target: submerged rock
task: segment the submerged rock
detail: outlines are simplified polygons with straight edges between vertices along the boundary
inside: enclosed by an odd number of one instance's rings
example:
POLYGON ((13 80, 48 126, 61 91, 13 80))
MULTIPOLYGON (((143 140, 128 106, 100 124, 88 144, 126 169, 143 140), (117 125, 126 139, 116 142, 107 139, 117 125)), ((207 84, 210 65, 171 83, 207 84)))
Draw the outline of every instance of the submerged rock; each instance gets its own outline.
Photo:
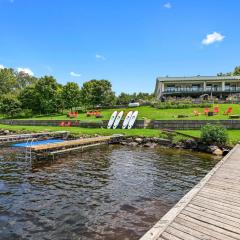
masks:
POLYGON ((223 155, 223 151, 222 150, 218 148, 218 149, 215 150, 211 153, 214 155, 218 156, 222 156, 223 155))
POLYGON ((147 143, 146 143, 142 146, 146 147, 153 148, 157 146, 157 145, 158 144, 149 142, 147 143))
POLYGON ((128 143, 128 146, 133 146, 134 147, 138 145, 138 143, 136 142, 132 142, 128 143))

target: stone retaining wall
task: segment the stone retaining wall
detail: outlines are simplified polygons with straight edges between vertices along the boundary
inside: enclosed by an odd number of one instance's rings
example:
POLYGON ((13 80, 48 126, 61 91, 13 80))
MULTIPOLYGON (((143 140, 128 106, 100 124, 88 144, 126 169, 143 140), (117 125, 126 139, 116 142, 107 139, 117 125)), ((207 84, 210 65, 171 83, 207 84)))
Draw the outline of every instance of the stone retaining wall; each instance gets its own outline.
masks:
POLYGON ((208 123, 216 125, 219 124, 224 126, 225 128, 230 129, 240 129, 240 120, 154 120, 150 123, 149 128, 162 129, 182 130, 185 130, 190 129, 188 130, 200 129, 205 125, 208 123))
MULTIPOLYGON (((160 129, 183 130, 200 129, 208 123, 214 124, 218 124, 222 125, 228 129, 240 129, 240 120, 137 120, 135 124, 134 128, 149 128, 160 129)), ((31 126, 60 126, 60 124, 64 120, 15 120, 1 119, 0 122, 2 124, 14 125, 31 126)), ((107 120, 96 122, 88 122, 72 120, 65 120, 64 122, 66 123, 70 121, 72 126, 88 128, 97 128, 106 127, 108 122, 107 120)), ((123 125, 121 121, 120 126, 123 125)))

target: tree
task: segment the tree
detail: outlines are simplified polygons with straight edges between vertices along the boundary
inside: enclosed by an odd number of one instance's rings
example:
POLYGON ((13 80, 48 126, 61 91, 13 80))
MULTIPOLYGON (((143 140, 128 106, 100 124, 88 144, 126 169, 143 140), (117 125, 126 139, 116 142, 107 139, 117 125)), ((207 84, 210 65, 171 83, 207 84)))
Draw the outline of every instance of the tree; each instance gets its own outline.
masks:
POLYGON ((39 101, 40 105, 39 106, 41 112, 44 113, 53 113, 58 111, 59 99, 59 89, 62 87, 56 81, 54 77, 50 76, 45 76, 40 78, 35 87, 39 101))
POLYGON ((132 101, 134 97, 133 95, 122 92, 117 98, 117 105, 126 105, 130 103, 132 101))
POLYGON ((8 116, 13 117, 20 113, 22 110, 21 106, 21 102, 13 95, 8 94, 3 96, 1 102, 1 111, 2 113, 7 115, 8 116))
POLYGON ((23 89, 28 86, 31 85, 36 84, 37 80, 37 78, 29 75, 29 74, 26 73, 22 71, 16 74, 16 84, 18 89, 23 89))
POLYGON ((112 92, 112 87, 111 83, 107 80, 95 80, 95 79, 84 83, 82 89, 81 93, 81 97, 82 103, 86 105, 87 106, 91 106, 93 107, 98 105, 102 106, 107 105, 113 105, 115 102, 115 95, 113 91, 112 92))
POLYGON ((70 109, 72 110, 74 107, 78 107, 80 104, 80 89, 77 83, 72 82, 68 82, 64 87, 63 85, 62 93, 62 97, 64 105, 65 108, 70 109))
POLYGON ((0 96, 4 94, 14 93, 13 92, 15 89, 16 91, 16 76, 13 69, 9 68, 10 69, 5 68, 4 69, 0 69, 0 96))
POLYGON ((236 66, 238 67, 235 67, 233 74, 235 76, 239 76, 240 74, 240 66, 236 66))
POLYGON ((42 110, 40 104, 39 96, 36 90, 35 85, 31 85, 26 87, 20 92, 19 99, 20 100, 22 104, 22 108, 25 109, 30 109, 35 113, 37 113, 41 111, 42 110))

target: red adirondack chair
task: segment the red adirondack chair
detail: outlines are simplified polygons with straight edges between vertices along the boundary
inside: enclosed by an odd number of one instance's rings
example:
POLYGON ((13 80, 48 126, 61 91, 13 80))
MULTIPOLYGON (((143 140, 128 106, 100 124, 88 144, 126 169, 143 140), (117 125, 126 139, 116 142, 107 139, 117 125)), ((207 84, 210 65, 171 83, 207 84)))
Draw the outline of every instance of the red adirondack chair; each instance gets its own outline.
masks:
POLYGON ((65 122, 63 121, 59 123, 59 126, 64 127, 65 126, 65 122))
POLYGON ((215 109, 213 110, 214 114, 218 114, 219 112, 219 107, 217 106, 213 108, 215 109))
POLYGON ((65 124, 66 127, 70 127, 72 124, 70 121, 65 124))
POLYGON ((75 126, 78 126, 79 124, 79 122, 77 121, 75 121, 75 126))
POLYGON ((204 110, 204 114, 207 115, 209 115, 207 114, 211 111, 210 110, 207 106, 204 110))
POLYGON ((234 108, 230 107, 224 112, 224 115, 230 115, 228 114, 232 113, 233 109, 234 108))

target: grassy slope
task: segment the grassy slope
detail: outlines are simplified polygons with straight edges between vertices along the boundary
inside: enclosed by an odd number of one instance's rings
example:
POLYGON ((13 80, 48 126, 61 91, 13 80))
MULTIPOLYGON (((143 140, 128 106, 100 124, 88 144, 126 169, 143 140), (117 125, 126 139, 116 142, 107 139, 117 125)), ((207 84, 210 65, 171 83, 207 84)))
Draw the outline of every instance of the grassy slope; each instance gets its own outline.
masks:
MULTIPOLYGON (((27 131, 31 132, 48 131, 60 131, 65 130, 71 132, 72 134, 80 136, 81 135, 95 135, 93 134, 103 135, 122 134, 130 136, 136 136, 157 137, 161 137, 161 131, 157 129, 132 129, 128 130, 116 129, 115 130, 111 129, 91 128, 68 127, 55 127, 51 126, 47 127, 43 126, 18 126, 4 125, 0 124, 0 129, 4 129, 16 131, 27 131)), ((231 145, 235 144, 240 141, 240 130, 228 130, 229 138, 231 145)), ((180 130, 177 132, 181 132, 189 135, 190 136, 200 137, 201 131, 199 130, 180 130)))
MULTIPOLYGON (((220 113, 221 114, 210 117, 205 116, 203 113, 204 109, 202 108, 179 109, 158 109, 147 106, 143 106, 135 108, 119 109, 107 109, 102 111, 103 117, 104 120, 109 119, 113 111, 117 110, 118 111, 122 111, 122 110, 126 113, 131 110, 138 110, 139 114, 138 119, 145 119, 143 118, 150 119, 161 120, 178 119, 180 119, 176 117, 179 115, 185 114, 183 115, 188 115, 189 117, 183 119, 186 120, 212 120, 229 119, 229 116, 222 115, 224 114, 222 113, 228 109, 228 107, 233 107, 233 113, 231 114, 239 114, 240 116, 240 105, 238 104, 219 104, 220 109, 220 113), (202 113, 200 116, 194 116, 193 111, 196 110, 202 113)), ((59 115, 41 116, 37 116, 31 119, 51 119, 64 120, 68 119, 65 114, 63 115, 59 115)), ((93 117, 86 117, 86 114, 79 114, 77 120, 88 121, 102 121, 93 117)))
POLYGON ((160 131, 156 129, 132 129, 128 130, 116 129, 115 130, 111 129, 91 128, 68 127, 58 127, 48 126, 50 127, 42 126, 18 126, 4 125, 0 124, 0 129, 4 129, 16 131, 27 131, 31 132, 48 131, 69 131, 73 134, 78 135, 93 135, 95 134, 104 135, 121 134, 135 136, 159 137, 160 135, 160 131))

